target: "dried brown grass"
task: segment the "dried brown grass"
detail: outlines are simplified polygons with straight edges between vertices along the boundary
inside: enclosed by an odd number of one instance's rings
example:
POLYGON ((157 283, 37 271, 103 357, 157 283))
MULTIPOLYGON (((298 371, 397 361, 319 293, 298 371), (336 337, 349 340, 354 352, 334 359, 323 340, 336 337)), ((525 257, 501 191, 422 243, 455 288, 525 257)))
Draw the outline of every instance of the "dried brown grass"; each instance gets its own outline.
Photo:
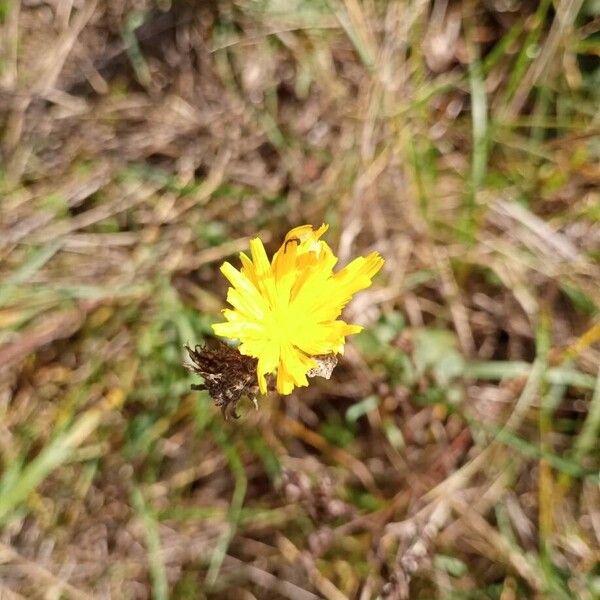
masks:
POLYGON ((598 481, 599 250, 597 102, 586 43, 593 39, 599 18, 581 11, 581 2, 456 2, 298 2, 279 11, 275 2, 125 2, 109 0, 46 3, 18 0, 0 5, 0 113, 2 117, 2 191, 0 217, 0 518, 2 522, 0 596, 10 598, 433 598, 594 598, 599 586, 600 524, 598 481), (189 391, 190 379, 181 367, 183 344, 200 342, 223 302, 225 285, 217 270, 219 262, 243 249, 255 234, 275 247, 289 226, 328 221, 341 261, 376 248, 387 258, 385 274, 348 309, 348 318, 368 326, 367 334, 349 347, 333 378, 286 398, 270 397, 235 424, 224 423, 205 398, 189 391))

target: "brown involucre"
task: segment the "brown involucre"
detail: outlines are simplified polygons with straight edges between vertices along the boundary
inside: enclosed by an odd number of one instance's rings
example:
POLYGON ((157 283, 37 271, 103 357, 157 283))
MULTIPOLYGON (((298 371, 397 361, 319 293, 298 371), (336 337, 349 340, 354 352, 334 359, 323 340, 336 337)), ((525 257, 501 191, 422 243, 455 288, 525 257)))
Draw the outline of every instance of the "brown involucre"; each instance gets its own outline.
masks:
POLYGON ((211 345, 197 346, 193 349, 186 346, 190 358, 192 362, 185 365, 188 369, 202 376, 204 380, 204 384, 195 384, 190 387, 195 390, 207 390, 216 406, 220 407, 225 418, 231 416, 238 418, 236 411, 237 404, 242 396, 246 395, 251 401, 255 402, 258 391, 258 384, 256 374, 257 359, 242 355, 237 348, 231 347, 219 340, 214 340, 211 345))

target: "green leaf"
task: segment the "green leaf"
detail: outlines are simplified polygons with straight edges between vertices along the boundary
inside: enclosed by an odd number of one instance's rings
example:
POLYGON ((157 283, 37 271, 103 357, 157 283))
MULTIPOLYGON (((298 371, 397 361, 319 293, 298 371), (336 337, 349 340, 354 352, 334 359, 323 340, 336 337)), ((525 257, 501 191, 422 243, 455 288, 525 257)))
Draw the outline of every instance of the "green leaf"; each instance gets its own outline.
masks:
POLYGON ((371 395, 347 408, 346 415, 345 415, 348 422, 354 423, 361 417, 378 407, 380 400, 376 395, 371 395))

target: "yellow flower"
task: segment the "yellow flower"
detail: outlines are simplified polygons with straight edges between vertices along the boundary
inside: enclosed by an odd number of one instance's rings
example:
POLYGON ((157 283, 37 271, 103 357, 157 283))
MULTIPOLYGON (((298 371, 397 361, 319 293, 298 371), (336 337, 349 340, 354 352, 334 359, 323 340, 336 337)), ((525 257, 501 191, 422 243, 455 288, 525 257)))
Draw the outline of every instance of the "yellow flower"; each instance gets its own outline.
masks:
POLYGON ((362 328, 338 319, 344 307, 356 292, 370 286, 373 278, 383 265, 383 258, 376 252, 356 259, 338 272, 332 272, 337 260, 328 244, 320 239, 329 226, 323 225, 315 231, 309 224, 291 229, 270 263, 260 238, 250 241, 251 258, 241 252, 241 272, 226 261, 220 269, 231 284, 226 300, 234 308, 223 310, 226 322, 213 325, 214 332, 220 336, 240 340, 239 352, 257 359, 257 378, 261 393, 267 392, 266 374, 277 372, 276 387, 280 394, 289 394, 297 386, 308 386, 307 373, 317 365, 313 357, 343 352, 345 336, 359 332, 362 328))

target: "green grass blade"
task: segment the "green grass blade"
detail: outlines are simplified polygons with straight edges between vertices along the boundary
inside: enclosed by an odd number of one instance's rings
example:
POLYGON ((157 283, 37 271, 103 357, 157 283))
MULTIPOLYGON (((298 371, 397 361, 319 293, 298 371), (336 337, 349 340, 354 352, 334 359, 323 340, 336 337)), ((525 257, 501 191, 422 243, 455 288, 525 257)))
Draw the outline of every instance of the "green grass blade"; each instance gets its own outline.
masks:
POLYGON ((158 523, 153 514, 149 511, 144 499, 143 495, 139 488, 135 487, 131 492, 131 500, 133 508, 136 510, 143 523, 148 555, 149 568, 152 581, 153 596, 154 600, 167 600, 169 596, 168 593, 168 584, 165 566, 161 556, 161 543, 158 523))

